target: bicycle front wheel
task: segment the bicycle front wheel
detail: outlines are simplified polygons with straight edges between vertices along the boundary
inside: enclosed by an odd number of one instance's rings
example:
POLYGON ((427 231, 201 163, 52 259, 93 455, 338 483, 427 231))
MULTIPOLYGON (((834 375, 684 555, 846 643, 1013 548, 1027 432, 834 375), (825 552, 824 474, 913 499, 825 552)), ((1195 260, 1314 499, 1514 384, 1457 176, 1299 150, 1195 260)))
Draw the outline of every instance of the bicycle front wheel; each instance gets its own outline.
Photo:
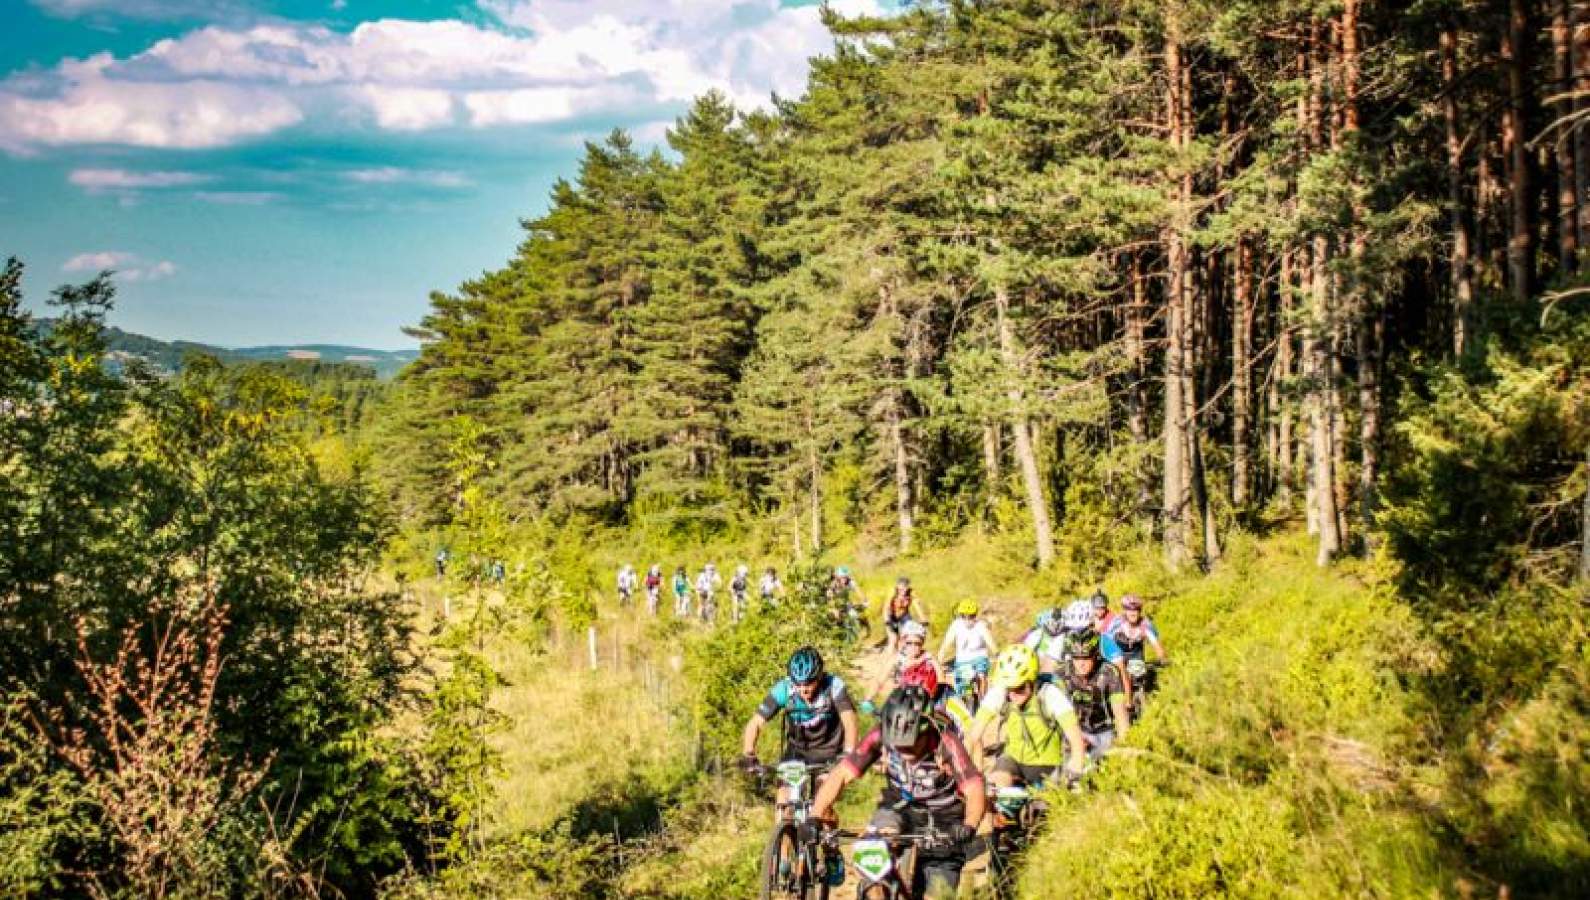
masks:
POLYGON ((795 890, 798 862, 798 844, 793 823, 779 822, 774 828, 763 857, 760 900, 774 900, 778 898, 793 898, 797 900, 804 900, 795 890))

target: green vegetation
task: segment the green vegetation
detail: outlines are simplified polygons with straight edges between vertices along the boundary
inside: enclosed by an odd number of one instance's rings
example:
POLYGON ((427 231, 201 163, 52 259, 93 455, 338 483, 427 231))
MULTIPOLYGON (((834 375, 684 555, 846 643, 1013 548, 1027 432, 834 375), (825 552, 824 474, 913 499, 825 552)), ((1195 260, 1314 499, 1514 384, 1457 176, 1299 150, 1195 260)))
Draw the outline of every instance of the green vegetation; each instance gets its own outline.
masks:
POLYGON ((1098 587, 1145 594, 1176 658, 1145 718, 1078 796, 1062 795, 1017 879, 1019 896, 1455 896, 1590 895, 1585 591, 1590 572, 1590 315, 1583 258, 1590 245, 1590 118, 1564 81, 1590 78, 1571 38, 1576 5, 1541 0, 1048 2, 915 3, 884 19, 826 18, 841 40, 798 96, 746 115, 715 93, 700 98, 669 132, 669 152, 642 154, 622 131, 591 145, 503 267, 432 298, 420 357, 391 388, 342 364, 191 362, 168 381, 107 365, 107 278, 56 291, 63 314, 44 330, 21 311, 19 263, 0 277, 0 882, 6 894, 620 897, 745 896, 769 810, 726 770, 743 722, 794 646, 814 642, 840 667, 860 661, 820 599, 830 565, 853 565, 876 609, 896 575, 910 575, 940 634, 957 599, 979 597, 1008 641, 1043 607, 1098 587), (778 566, 791 595, 743 623, 709 627, 618 609, 611 590, 618 564, 700 564, 778 566))

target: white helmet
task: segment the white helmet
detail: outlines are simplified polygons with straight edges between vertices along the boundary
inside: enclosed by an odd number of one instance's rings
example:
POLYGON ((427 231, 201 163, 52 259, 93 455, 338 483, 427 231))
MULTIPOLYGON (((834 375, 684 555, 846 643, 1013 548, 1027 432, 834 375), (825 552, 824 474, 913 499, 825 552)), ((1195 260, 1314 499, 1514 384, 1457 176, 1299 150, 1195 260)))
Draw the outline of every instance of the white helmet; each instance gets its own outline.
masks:
POLYGON ((749 567, 745 564, 739 564, 736 570, 737 575, 743 576, 749 574, 749 567))
POLYGON ((1062 614, 1063 624, 1066 630, 1074 631, 1089 627, 1093 622, 1093 611, 1091 603, 1087 600, 1077 600, 1066 606, 1062 614))
POLYGON ((706 571, 716 571, 715 564, 711 562, 707 562, 704 567, 706 571))
POLYGON ((925 641, 927 637, 927 630, 926 626, 918 622, 912 620, 904 623, 900 629, 900 636, 902 640, 909 638, 917 638, 925 641))

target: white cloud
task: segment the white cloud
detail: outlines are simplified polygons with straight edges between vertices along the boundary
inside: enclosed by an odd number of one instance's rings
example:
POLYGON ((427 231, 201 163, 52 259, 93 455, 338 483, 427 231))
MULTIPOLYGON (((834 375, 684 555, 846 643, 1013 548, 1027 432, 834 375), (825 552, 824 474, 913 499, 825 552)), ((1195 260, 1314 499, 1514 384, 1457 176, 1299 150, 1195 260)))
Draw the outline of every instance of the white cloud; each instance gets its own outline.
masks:
POLYGON ((207 14, 212 16, 220 10, 235 7, 236 3, 211 0, 31 0, 34 6, 51 15, 62 18, 110 15, 126 18, 159 20, 196 18, 207 14))
POLYGON ((209 180, 208 176, 190 172, 172 171, 150 171, 140 172, 121 169, 79 168, 71 171, 68 176, 68 182, 91 191, 118 189, 137 189, 185 186, 202 183, 209 180))
POLYGON ((270 204, 285 198, 280 192, 264 191, 195 191, 193 197, 203 202, 222 205, 233 205, 256 206, 270 204))
POLYGON ((460 188, 472 186, 472 182, 460 172, 439 170, 412 169, 390 166, 350 170, 342 174, 346 180, 364 184, 383 184, 406 183, 445 188, 460 188))
MULTIPOLYGON (((248 140, 308 121, 344 128, 350 120, 393 131, 556 122, 604 114, 632 115, 684 102, 714 88, 742 107, 766 106, 770 94, 797 95, 803 86, 808 59, 833 45, 815 6, 783 8, 777 0, 657 0, 649 5, 620 0, 480 0, 497 25, 458 21, 367 20, 348 32, 278 20, 241 28, 210 26, 157 42, 127 59, 104 54, 65 61, 46 73, 16 74, 0 82, 0 147, 15 153, 50 145, 112 143, 151 147, 214 147, 248 140)), ((846 0, 838 6, 848 12, 880 12, 879 0, 846 0)), ((48 0, 99 8, 99 0, 48 0)))
POLYGON ((62 267, 63 272, 93 271, 118 268, 137 260, 135 254, 118 251, 82 252, 69 259, 62 267))
POLYGON ((174 275, 177 271, 175 264, 165 259, 145 266, 136 254, 122 251, 83 252, 70 258, 62 267, 62 272, 79 272, 113 270, 118 277, 130 282, 160 280, 174 275))

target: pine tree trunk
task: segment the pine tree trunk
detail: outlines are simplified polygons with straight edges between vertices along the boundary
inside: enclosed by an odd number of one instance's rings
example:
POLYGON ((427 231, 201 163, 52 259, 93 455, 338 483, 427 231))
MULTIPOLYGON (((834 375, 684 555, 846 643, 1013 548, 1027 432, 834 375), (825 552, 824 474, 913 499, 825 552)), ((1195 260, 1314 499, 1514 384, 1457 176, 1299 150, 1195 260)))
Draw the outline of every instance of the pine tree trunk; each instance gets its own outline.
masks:
POLYGON ((1359 330, 1357 352, 1359 368, 1361 461, 1359 475, 1359 508, 1361 525, 1367 548, 1373 539, 1374 518, 1378 507, 1378 475, 1381 420, 1381 379, 1384 357, 1384 317, 1376 315, 1359 330))
POLYGON ((1277 335, 1276 375, 1272 379, 1272 395, 1275 401, 1277 425, 1277 468, 1276 489, 1279 498, 1284 505, 1291 506, 1296 482, 1296 467, 1294 451, 1294 417, 1292 400, 1282 388, 1292 378, 1294 371, 1293 300, 1295 250, 1283 251, 1280 287, 1280 307, 1277 335))
POLYGON ((911 553, 914 523, 911 475, 900 406, 901 400, 897 397, 891 413, 890 429, 894 451, 894 475, 897 492, 898 533, 898 543, 900 555, 911 553))
MULTIPOLYGON (((1147 373, 1147 356, 1145 336, 1148 313, 1147 287, 1141 254, 1133 254, 1131 270, 1130 298, 1126 311, 1126 331, 1125 340, 1130 382, 1127 389, 1127 426, 1133 444, 1140 447, 1147 444, 1149 439, 1146 383, 1147 373)), ((1137 507, 1139 511, 1148 509, 1151 502, 1152 487, 1146 473, 1137 482, 1137 507)))
MULTIPOLYGON (((1166 229, 1167 271, 1166 300, 1167 305, 1163 434, 1164 442, 1163 481, 1164 535, 1168 560, 1174 568, 1186 562, 1191 546, 1192 498, 1188 475, 1189 423, 1185 418, 1186 404, 1184 393, 1189 378, 1186 339, 1188 331, 1187 314, 1188 253, 1179 219, 1187 213, 1184 207, 1175 212, 1176 220, 1166 229)), ((1167 86, 1167 118, 1174 145, 1180 150, 1183 131, 1180 120, 1183 102, 1180 96, 1182 63, 1178 29, 1173 19, 1164 42, 1167 86)), ((1179 193, 1184 204, 1191 192, 1184 177, 1179 193)))
POLYGON ((1460 357, 1466 353, 1470 343, 1475 298, 1471 238, 1464 193, 1463 147, 1456 94, 1458 75, 1456 26, 1449 20, 1440 35, 1441 71, 1443 95, 1442 101, 1447 159, 1447 182, 1452 248, 1450 261, 1453 292, 1453 313, 1452 334, 1454 355, 1460 357))
POLYGON ((990 505, 999 493, 1002 483, 1001 458, 1002 452, 999 426, 995 423, 985 423, 982 427, 982 444, 987 488, 986 492, 990 505))
MULTIPOLYGON (((1577 266, 1579 203, 1575 188, 1575 163, 1573 142, 1566 133, 1553 135, 1557 190, 1557 247, 1559 271, 1564 274, 1574 271, 1577 266)), ((1551 31, 1553 47, 1554 83, 1549 93, 1557 97, 1570 91, 1573 83, 1573 55, 1570 28, 1573 0, 1555 0, 1552 9, 1551 31)), ((1559 101, 1553 104, 1552 119, 1571 113, 1573 104, 1569 101, 1559 101)))
POLYGON ((1015 454, 1021 473, 1034 530, 1035 548, 1039 566, 1046 567, 1052 562, 1054 554, 1053 530, 1039 469, 1036 450, 1027 416, 1022 410, 1024 402, 1020 385, 1022 371, 1008 312, 1008 295, 1002 286, 995 293, 998 335, 1001 353, 1011 385, 1007 393, 1013 412, 1011 427, 1015 454))
POLYGON ((1235 264, 1232 317, 1233 414, 1232 431, 1232 501, 1239 509, 1249 502, 1252 463, 1250 450, 1251 404, 1252 260, 1251 247, 1245 239, 1238 244, 1235 264))
MULTIPOLYGON (((1328 236, 1317 232, 1312 239, 1311 269, 1310 318, 1305 348, 1309 378, 1311 428, 1310 435, 1312 477, 1310 481, 1315 523, 1319 538, 1317 562, 1325 566, 1341 549, 1340 516, 1336 501, 1334 428, 1337 405, 1332 348, 1336 328, 1331 294, 1332 280, 1328 267, 1331 248, 1328 236)), ((1316 21, 1313 31, 1314 65, 1310 75, 1309 131, 1315 150, 1324 148, 1325 92, 1325 64, 1321 25, 1316 21)))
POLYGON ((1510 195, 1510 224, 1507 254, 1510 286, 1513 299, 1520 304, 1526 303, 1533 294, 1535 274, 1534 205, 1532 162, 1528 141, 1526 110, 1530 88, 1528 59, 1529 7, 1527 0, 1509 0, 1509 23, 1505 35, 1502 53, 1506 67, 1508 104, 1504 119, 1504 141, 1510 149, 1509 191, 1510 195))

